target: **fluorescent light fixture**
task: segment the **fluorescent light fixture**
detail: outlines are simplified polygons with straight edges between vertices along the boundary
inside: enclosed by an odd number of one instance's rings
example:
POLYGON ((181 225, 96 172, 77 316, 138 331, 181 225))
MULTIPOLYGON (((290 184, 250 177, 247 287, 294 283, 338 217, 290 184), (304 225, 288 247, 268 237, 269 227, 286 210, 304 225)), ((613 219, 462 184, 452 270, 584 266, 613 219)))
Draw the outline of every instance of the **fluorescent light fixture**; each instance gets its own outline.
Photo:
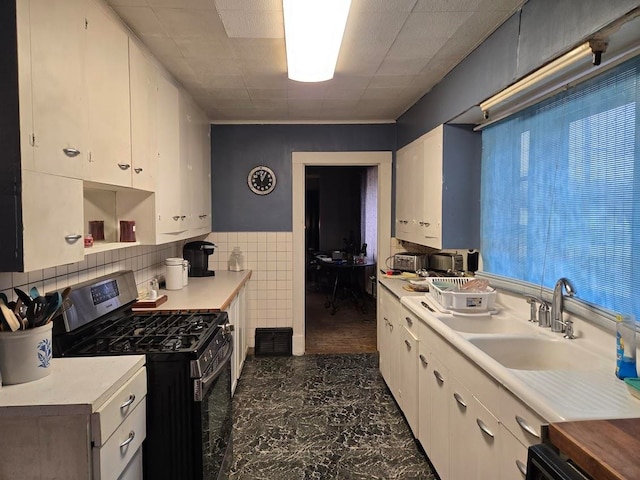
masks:
POLYGON ((288 77, 293 80, 304 82, 319 82, 329 80, 333 77, 350 7, 351 0, 283 0, 285 36, 288 68, 288 77))
POLYGON ((550 86, 554 86, 560 79, 565 77, 574 69, 580 67, 580 63, 584 60, 591 57, 592 50, 588 41, 544 66, 480 104, 480 108, 485 114, 485 119, 490 114, 495 114, 495 109, 499 109, 520 99, 526 98, 550 86))

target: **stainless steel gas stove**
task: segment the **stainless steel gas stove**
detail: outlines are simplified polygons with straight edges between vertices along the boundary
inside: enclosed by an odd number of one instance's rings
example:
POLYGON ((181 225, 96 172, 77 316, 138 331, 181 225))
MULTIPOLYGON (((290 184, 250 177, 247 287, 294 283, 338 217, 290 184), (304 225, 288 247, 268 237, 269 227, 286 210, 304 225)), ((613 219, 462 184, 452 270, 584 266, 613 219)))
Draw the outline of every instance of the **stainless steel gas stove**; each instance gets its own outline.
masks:
POLYGON ((138 297, 133 271, 122 271, 74 286, 63 308, 63 313, 54 320, 54 356, 72 357, 106 355, 145 354, 148 382, 147 395, 147 437, 143 445, 144 479, 226 479, 232 454, 231 425, 230 360, 233 348, 232 329, 226 313, 134 313, 131 307, 138 297))

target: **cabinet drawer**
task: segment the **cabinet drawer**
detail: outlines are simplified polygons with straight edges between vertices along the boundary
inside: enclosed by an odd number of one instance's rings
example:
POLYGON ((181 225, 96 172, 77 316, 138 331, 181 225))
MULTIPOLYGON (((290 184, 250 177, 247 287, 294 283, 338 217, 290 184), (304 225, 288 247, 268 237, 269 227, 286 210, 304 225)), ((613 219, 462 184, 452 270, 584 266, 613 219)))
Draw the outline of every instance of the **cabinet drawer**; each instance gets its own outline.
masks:
POLYGON ((400 319, 401 323, 407 330, 411 332, 414 337, 419 338, 419 332, 421 320, 407 308, 403 306, 401 309, 401 315, 400 319))
POLYGON ((127 416, 144 400, 147 391, 146 382, 146 368, 141 368, 137 373, 98 409, 96 413, 92 416, 92 439, 96 447, 104 444, 127 416))
POLYGON ((106 443, 100 447, 94 447, 92 452, 93 456, 94 469, 93 480, 112 479, 117 479, 137 452, 146 436, 146 407, 145 396, 142 396, 139 403, 118 427, 106 443))
POLYGON ((526 476, 526 472, 528 449, 505 428, 504 425, 500 425, 501 435, 502 439, 500 457, 500 478, 504 480, 524 480, 526 476))
POLYGON ((500 419, 505 426, 521 443, 527 447, 531 445, 541 443, 541 426, 547 422, 523 403, 507 391, 503 389, 500 395, 500 419))

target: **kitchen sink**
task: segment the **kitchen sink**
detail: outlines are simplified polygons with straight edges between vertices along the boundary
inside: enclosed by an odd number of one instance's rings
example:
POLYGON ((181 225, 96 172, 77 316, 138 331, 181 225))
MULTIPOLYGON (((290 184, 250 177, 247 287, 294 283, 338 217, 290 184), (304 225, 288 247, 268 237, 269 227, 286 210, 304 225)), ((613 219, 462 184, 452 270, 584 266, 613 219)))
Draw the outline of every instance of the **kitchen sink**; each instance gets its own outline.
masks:
POLYGON ((539 336, 493 336, 491 337, 477 337, 469 338, 468 341, 506 368, 521 370, 565 370, 584 371, 591 370, 603 362, 601 358, 573 344, 573 340, 547 338, 539 336))
POLYGON ((488 315, 484 316, 465 317, 463 316, 440 317, 440 321, 453 330, 464 333, 492 334, 499 333, 532 333, 535 325, 517 321, 509 318, 504 318, 488 315))

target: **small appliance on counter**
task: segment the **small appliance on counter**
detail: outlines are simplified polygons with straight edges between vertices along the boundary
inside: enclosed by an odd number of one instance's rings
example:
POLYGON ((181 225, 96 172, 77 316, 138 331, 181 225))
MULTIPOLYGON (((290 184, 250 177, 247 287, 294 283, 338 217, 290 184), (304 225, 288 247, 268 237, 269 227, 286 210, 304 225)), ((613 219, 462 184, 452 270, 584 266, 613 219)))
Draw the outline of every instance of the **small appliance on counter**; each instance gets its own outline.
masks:
POLYGON ((455 272, 462 272, 464 268, 463 261, 463 257, 461 254, 443 253, 430 254, 429 261, 429 268, 433 270, 448 272, 448 271, 455 272))
POLYGON ((189 262, 190 268, 188 274, 189 277, 201 277, 214 276, 216 272, 208 269, 208 256, 214 253, 215 244, 205 241, 193 241, 185 244, 183 248, 183 258, 189 262))
POLYGON ((404 252, 402 253, 395 254, 393 258, 393 269, 396 270, 410 272, 414 272, 428 268, 428 258, 426 254, 404 252))

